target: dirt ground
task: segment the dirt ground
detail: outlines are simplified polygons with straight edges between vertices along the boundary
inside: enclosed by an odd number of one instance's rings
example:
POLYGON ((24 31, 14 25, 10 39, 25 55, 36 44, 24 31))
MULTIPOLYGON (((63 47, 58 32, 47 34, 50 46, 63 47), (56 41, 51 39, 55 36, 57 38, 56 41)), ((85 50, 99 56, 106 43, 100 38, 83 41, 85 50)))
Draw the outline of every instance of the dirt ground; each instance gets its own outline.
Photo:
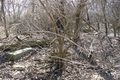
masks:
MULTIPOLYGON (((74 46, 69 49, 68 52, 68 56, 63 60, 65 65, 62 69, 63 71, 61 76, 56 79, 60 80, 108 80, 107 78, 108 76, 112 77, 111 80, 120 80, 120 44, 117 39, 113 37, 113 34, 109 34, 109 37, 104 36, 104 34, 100 34, 99 36, 91 34, 85 33, 84 33, 80 36, 80 40, 76 43, 79 45, 89 51, 91 51, 91 53, 94 59, 93 59, 96 63, 97 61, 97 65, 92 64, 82 55, 77 53, 77 51, 75 51, 74 46), (106 79, 101 74, 105 75, 104 74, 104 73, 107 74, 106 77, 106 79), (97 67, 99 66, 100 68, 97 67)), ((25 56, 13 62, 7 60, 7 53, 11 52, 9 51, 0 52, 0 80, 53 80, 56 75, 52 72, 54 68, 55 64, 56 63, 52 63, 50 59, 50 55, 52 48, 51 46, 47 47, 49 46, 45 47, 42 46, 40 47, 33 48, 34 50, 25 56)), ((4 33, 0 31, 0 35, 4 34, 4 33)), ((81 50, 78 48, 77 46, 77 50, 81 50)), ((67 42, 64 44, 67 45, 67 42)), ((4 38, 2 37, 0 37, 0 38, 4 38)))

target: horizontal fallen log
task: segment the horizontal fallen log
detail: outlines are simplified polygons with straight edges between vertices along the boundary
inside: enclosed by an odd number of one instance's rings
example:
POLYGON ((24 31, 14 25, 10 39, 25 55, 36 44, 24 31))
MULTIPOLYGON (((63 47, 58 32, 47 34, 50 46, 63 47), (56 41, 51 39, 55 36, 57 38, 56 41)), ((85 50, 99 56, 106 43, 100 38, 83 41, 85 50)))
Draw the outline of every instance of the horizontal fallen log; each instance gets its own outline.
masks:
POLYGON ((20 41, 22 42, 17 41, 17 42, 13 44, 11 44, 7 45, 9 44, 0 46, 0 51, 4 51, 2 52, 7 51, 13 51, 21 49, 28 47, 34 47, 32 48, 37 47, 46 47, 50 42, 50 40, 46 40, 42 41, 39 40, 35 41, 30 41, 24 40, 26 41, 20 41))

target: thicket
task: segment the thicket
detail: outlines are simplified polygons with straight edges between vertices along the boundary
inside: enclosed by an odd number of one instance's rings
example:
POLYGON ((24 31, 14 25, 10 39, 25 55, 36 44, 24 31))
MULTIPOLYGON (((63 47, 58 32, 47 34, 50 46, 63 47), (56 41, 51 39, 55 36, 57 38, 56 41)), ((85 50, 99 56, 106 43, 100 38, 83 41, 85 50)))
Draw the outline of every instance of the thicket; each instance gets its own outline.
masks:
MULTIPOLYGON (((113 69, 120 66, 115 66, 111 61, 113 60, 110 56, 114 56, 114 60, 120 58, 120 54, 118 50, 119 47, 113 44, 112 40, 110 36, 111 33, 114 33, 114 39, 116 36, 116 38, 119 44, 120 38, 119 34, 120 28, 120 1, 118 0, 109 0, 111 1, 105 0, 53 0, 28 0, 30 1, 25 0, 20 2, 18 2, 14 0, 1 0, 1 11, 0 13, 2 13, 0 20, 1 20, 1 25, 4 26, 4 31, 5 35, 2 35, 1 42, 1 43, 8 44, 12 42, 17 43, 15 42, 20 42, 25 40, 29 41, 30 40, 36 41, 40 39, 41 39, 41 33, 42 35, 43 41, 45 40, 49 40, 49 44, 47 43, 51 49, 51 52, 49 56, 52 64, 56 64, 55 65, 54 71, 53 69, 54 74, 59 74, 57 77, 61 76, 64 70, 65 65, 66 67, 66 62, 71 62, 71 65, 84 65, 84 66, 88 65, 90 69, 97 72, 107 80, 107 79, 111 80, 115 79, 111 76, 111 69, 113 69), (88 63, 82 63, 78 61, 74 60, 74 55, 80 56, 81 59, 81 57, 88 63), (86 38, 86 42, 83 42, 82 39, 83 34, 92 35, 93 39, 86 38), (74 53, 70 53, 69 50, 72 49, 76 52, 74 53), (24 37, 20 37, 20 35, 27 35, 27 37, 23 38, 24 37), (68 56, 69 57, 73 58, 70 60, 68 60, 68 56), (96 52, 96 49, 100 49, 98 50, 96 52), (116 55, 117 57, 116 59, 115 57, 116 55), (115 56, 114 54, 115 51, 115 56), (102 71, 104 72, 99 72, 102 71)), ((83 75, 80 79, 81 80, 87 76, 92 73, 92 72, 87 75, 83 75)), ((1 50, 4 51, 4 49, 1 50)))

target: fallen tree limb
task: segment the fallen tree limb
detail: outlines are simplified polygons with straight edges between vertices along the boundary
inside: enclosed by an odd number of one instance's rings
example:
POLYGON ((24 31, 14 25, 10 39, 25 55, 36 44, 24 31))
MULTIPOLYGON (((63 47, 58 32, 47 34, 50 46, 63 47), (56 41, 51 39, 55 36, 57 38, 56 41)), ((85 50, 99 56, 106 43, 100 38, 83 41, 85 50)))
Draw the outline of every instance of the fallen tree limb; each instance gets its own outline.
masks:
POLYGON ((0 51, 14 51, 20 49, 22 49, 28 47, 34 47, 47 46, 50 42, 50 40, 38 41, 39 40, 35 41, 29 41, 25 40, 23 41, 17 41, 17 42, 13 44, 9 44, 8 46, 8 44, 0 46, 0 51))

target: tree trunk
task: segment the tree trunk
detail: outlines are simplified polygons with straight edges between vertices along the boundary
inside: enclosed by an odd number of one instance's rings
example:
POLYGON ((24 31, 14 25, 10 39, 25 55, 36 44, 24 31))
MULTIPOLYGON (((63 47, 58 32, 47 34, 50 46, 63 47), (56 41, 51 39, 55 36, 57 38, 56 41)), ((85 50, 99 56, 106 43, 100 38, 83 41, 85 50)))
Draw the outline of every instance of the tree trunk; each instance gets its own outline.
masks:
POLYGON ((87 19, 89 26, 90 24, 90 19, 88 9, 86 6, 87 12, 87 19))
POLYGON ((3 15, 4 25, 6 37, 7 39, 9 35, 8 34, 6 23, 6 18, 4 10, 4 0, 0 0, 2 1, 2 11, 3 15))
POLYGON ((107 24, 106 13, 105 8, 106 4, 106 0, 102 1, 103 5, 102 4, 104 18, 104 23, 106 36, 108 35, 108 31, 107 24))
POLYGON ((113 23, 113 27, 114 33, 114 37, 116 37, 116 23, 113 23))

